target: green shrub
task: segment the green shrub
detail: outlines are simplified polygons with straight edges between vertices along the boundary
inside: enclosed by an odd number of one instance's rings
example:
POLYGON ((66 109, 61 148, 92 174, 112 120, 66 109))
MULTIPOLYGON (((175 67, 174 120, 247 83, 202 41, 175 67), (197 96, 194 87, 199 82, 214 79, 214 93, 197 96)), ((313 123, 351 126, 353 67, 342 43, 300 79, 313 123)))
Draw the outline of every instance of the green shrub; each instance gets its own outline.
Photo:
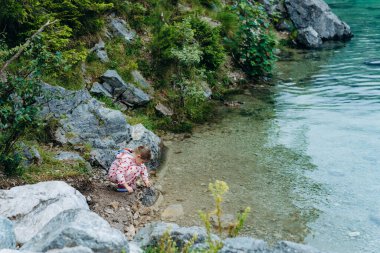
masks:
MULTIPOLYGON (((39 109, 37 98, 42 96, 43 92, 41 88, 41 81, 39 78, 43 70, 49 67, 50 63, 59 63, 59 57, 46 51, 45 47, 41 45, 41 41, 38 36, 29 46, 23 44, 24 55, 3 72, 0 76, 5 77, 0 80, 0 169, 6 169, 8 173, 17 171, 21 160, 16 151, 18 140, 26 133, 27 129, 38 127, 39 123, 38 113, 39 109)), ((4 62, 14 54, 15 49, 8 49, 5 47, 0 53, 3 57, 0 60, 0 66, 3 66, 4 62)))
POLYGON ((109 3, 105 3, 101 0, 43 0, 45 1, 37 0, 16 1, 14 0, 3 0, 0 12, 0 27, 7 35, 9 41, 17 43, 25 39, 25 37, 30 35, 31 31, 36 29, 39 27, 49 19, 59 19, 62 26, 66 26, 72 29, 73 35, 78 36, 85 34, 90 34, 99 31, 103 24, 102 14, 113 7, 113 4, 109 3))
POLYGON ((270 31, 270 22, 263 6, 258 3, 245 0, 237 0, 230 10, 234 12, 239 16, 240 22, 240 26, 237 34, 236 39, 232 39, 233 49, 235 55, 235 59, 245 72, 251 76, 256 77, 270 73, 275 60, 274 49, 276 42, 270 31))

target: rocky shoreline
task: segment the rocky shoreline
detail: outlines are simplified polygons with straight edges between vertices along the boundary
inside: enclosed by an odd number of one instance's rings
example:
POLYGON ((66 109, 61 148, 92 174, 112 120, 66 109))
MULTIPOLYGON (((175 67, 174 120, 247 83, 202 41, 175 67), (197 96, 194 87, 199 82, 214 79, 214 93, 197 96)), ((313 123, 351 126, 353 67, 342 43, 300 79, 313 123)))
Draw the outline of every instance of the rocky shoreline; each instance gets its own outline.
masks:
MULTIPOLYGON (((141 252, 148 247, 155 247, 165 233, 170 232, 171 237, 176 243, 180 247, 197 235, 192 249, 207 249, 207 234, 205 229, 200 227, 180 227, 175 224, 159 222, 149 223, 150 217, 157 212, 155 204, 151 207, 143 207, 138 198, 138 193, 129 195, 110 191, 113 195, 122 196, 125 201, 117 202, 110 199, 106 202, 109 208, 100 211, 97 205, 97 199, 92 199, 91 194, 86 197, 77 190, 66 183, 61 181, 51 181, 30 185, 19 186, 6 190, 0 190, 0 253, 23 252, 27 253, 54 252, 75 252, 79 253, 98 252, 129 252, 134 253, 141 252), (136 229, 131 228, 135 225, 141 229, 134 235, 136 229), (133 224, 125 225, 132 221, 133 224)), ((269 247, 264 241, 246 237, 241 237, 222 239, 215 235, 211 235, 214 240, 220 240, 224 246, 219 252, 232 252, 283 253, 319 253, 321 252, 309 246, 285 241, 278 242, 274 247, 269 247)))

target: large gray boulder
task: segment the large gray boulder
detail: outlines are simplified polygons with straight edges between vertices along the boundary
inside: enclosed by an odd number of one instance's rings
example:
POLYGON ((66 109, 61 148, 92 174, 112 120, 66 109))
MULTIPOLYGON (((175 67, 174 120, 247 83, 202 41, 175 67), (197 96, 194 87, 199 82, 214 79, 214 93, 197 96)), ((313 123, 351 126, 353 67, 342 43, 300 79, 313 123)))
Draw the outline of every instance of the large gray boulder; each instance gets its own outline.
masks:
POLYGON ((70 91, 60 87, 55 87, 48 85, 44 85, 45 90, 53 96, 59 97, 49 101, 43 106, 42 115, 50 115, 59 120, 59 125, 54 133, 55 140, 61 144, 89 144, 95 148, 114 148, 116 149, 130 141, 130 127, 127 123, 125 116, 119 111, 106 108, 97 100, 91 97, 88 91, 84 90, 76 91, 70 91))
POLYGON ((0 190, 0 215, 8 218, 12 220, 15 228, 16 241, 22 244, 28 241, 35 235, 54 217, 62 211, 75 208, 88 209, 85 197, 75 189, 64 182, 56 181, 51 181, 49 182, 42 182, 37 184, 20 186, 12 188, 9 190, 0 190))
MULTIPOLYGON (((134 238, 133 242, 138 246, 144 248, 150 246, 155 246, 160 240, 162 236, 166 233, 170 233, 171 238, 176 242, 177 246, 181 248, 183 246, 195 236, 193 235, 198 235, 194 243, 194 247, 199 248, 204 248, 207 238, 207 234, 205 229, 200 227, 181 227, 176 224, 172 223, 157 222, 155 223, 151 223, 139 230, 139 231, 134 238)), ((212 235, 212 239, 216 241, 220 240, 216 235, 212 235)))
POLYGON ((240 252, 253 253, 270 253, 267 243, 261 240, 257 240, 249 237, 237 237, 235 238, 228 238, 223 241, 223 248, 218 252, 221 253, 236 253, 240 252))
MULTIPOLYGON (((127 123, 126 117, 122 112, 103 107, 103 104, 91 96, 87 90, 74 91, 70 91, 60 87, 55 87, 45 84, 44 89, 54 98, 49 100, 47 99, 42 99, 44 106, 41 112, 42 116, 51 117, 57 120, 56 128, 53 131, 53 137, 55 141, 62 145, 66 144, 77 145, 90 144, 92 148, 91 154, 92 162, 99 165, 107 170, 114 159, 117 151, 126 147, 136 147, 137 144, 149 146, 153 152, 153 159, 149 166, 151 168, 158 168, 161 153, 160 138, 150 131, 141 126, 133 127, 127 123)), ((118 83, 121 79, 116 72, 116 76, 109 75, 110 79, 106 79, 112 83, 118 83)))
POLYGON ((310 27, 314 29, 318 34, 323 41, 328 40, 347 40, 353 36, 349 26, 338 18, 331 10, 327 4, 322 0, 285 0, 285 4, 290 18, 294 24, 297 29, 302 29, 310 27))
MULTIPOLYGON (((134 149, 140 146, 148 146, 151 150, 152 158, 150 162, 146 163, 147 167, 150 169, 155 169, 159 167, 161 159, 162 153, 162 143, 160 138, 152 132, 144 127, 142 124, 138 124, 131 127, 131 140, 123 147, 134 149)), ((91 154, 92 160, 97 161, 98 165, 108 170, 111 164, 114 160, 118 150, 110 149, 92 149, 91 154)))
POLYGON ((322 46, 323 42, 319 35, 318 34, 313 28, 309 26, 309 27, 302 29, 301 28, 298 32, 297 41, 298 44, 307 48, 318 48, 322 46))
POLYGON ((116 98, 122 102, 126 103, 127 105, 138 106, 144 105, 150 101, 150 96, 140 89, 135 87, 133 84, 124 82, 120 75, 114 70, 107 70, 101 77, 104 83, 106 83, 105 88, 111 87, 111 89, 107 91, 115 98, 116 98))
POLYGON ((111 227, 109 223, 96 214, 88 210, 80 209, 72 209, 62 212, 49 221, 39 233, 21 247, 21 250, 25 250, 41 252, 45 252, 52 249, 62 249, 66 247, 84 246, 90 249, 94 252, 124 252, 128 253, 129 251, 128 243, 124 235, 119 231, 111 227))
POLYGON ((13 223, 8 219, 4 217, 0 216, 0 249, 11 249, 16 248, 16 239, 14 231, 13 223))

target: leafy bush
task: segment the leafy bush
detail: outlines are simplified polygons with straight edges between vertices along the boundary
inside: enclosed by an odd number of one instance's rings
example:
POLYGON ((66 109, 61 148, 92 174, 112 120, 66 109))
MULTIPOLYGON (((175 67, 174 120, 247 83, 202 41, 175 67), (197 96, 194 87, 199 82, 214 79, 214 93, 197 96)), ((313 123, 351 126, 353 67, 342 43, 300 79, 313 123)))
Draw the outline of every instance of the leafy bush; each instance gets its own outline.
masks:
POLYGON ((235 53, 235 59, 245 72, 251 76, 256 77, 270 73, 272 68, 275 57, 273 50, 275 46, 276 42, 273 35, 270 32, 270 22, 263 6, 258 3, 245 0, 237 0, 231 8, 231 10, 237 14, 240 20, 240 26, 236 37, 233 41, 234 46, 233 50, 235 53))
POLYGON ((43 0, 45 1, 35 0, 18 1, 12 0, 4 0, 2 3, 2 7, 0 10, 0 29, 6 33, 8 40, 14 43, 17 43, 25 39, 31 32, 39 27, 49 19, 56 19, 60 20, 61 25, 69 27, 72 31, 73 35, 78 36, 85 34, 90 34, 99 31, 103 24, 101 17, 102 14, 113 7, 113 3, 106 3, 101 0, 73 0, 69 1, 63 0, 43 0))
POLYGON ((154 37, 152 45, 154 56, 159 63, 159 66, 163 64, 167 66, 179 64, 184 67, 192 67, 203 68, 211 70, 215 70, 224 62, 225 54, 218 28, 213 28, 205 22, 195 17, 189 17, 180 22, 175 22, 170 25, 164 25, 158 33, 154 37))
MULTIPOLYGON (((11 174, 17 171, 21 160, 16 151, 16 143, 25 133, 27 129, 37 127, 39 124, 38 116, 39 106, 36 99, 44 94, 41 89, 41 82, 39 78, 43 70, 52 64, 55 65, 59 62, 59 57, 46 51, 38 37, 36 37, 29 46, 25 45, 20 48, 15 48, 21 52, 24 50, 24 56, 15 65, 17 67, 15 72, 5 72, 5 66, 1 74, 0 87, 0 168, 6 170, 6 174, 11 174)), ((6 60, 10 59, 16 50, 14 49, 3 49, 0 55, 4 56, 0 60, 1 67, 6 60)))

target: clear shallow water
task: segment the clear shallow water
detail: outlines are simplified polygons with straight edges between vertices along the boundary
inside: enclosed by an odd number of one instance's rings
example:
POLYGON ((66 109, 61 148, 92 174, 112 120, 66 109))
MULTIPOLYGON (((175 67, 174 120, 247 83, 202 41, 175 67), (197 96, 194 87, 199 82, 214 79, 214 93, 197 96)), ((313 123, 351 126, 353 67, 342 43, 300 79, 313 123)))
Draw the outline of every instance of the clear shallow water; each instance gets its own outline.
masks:
POLYGON ((370 58, 380 58, 380 0, 352 0, 350 1, 331 1, 335 13, 348 22, 355 35, 354 39, 343 47, 326 52, 307 53, 298 62, 282 62, 278 64, 279 76, 283 81, 277 82, 275 102, 276 119, 279 130, 274 141, 292 149, 297 149, 310 157, 317 168, 305 175, 323 186, 328 193, 323 201, 314 205, 320 211, 319 218, 307 225, 311 230, 305 241, 322 249, 334 252, 380 252, 380 111, 380 66, 367 66, 362 63, 370 58))
POLYGON ((218 123, 200 127, 192 138, 179 142, 169 142, 168 157, 159 179, 165 193, 164 205, 180 203, 185 207, 185 216, 177 222, 186 225, 200 224, 196 214, 199 209, 210 209, 211 198, 207 192, 207 183, 221 178, 230 185, 231 191, 226 197, 225 209, 228 214, 250 205, 253 210, 244 233, 273 242, 277 240, 290 240, 308 243, 324 251, 340 253, 380 253, 380 67, 363 65, 364 61, 373 58, 380 58, 380 0, 347 0, 329 1, 334 11, 351 26, 355 36, 350 43, 328 45, 325 50, 293 52, 289 61, 278 62, 273 87, 268 89, 257 87, 248 94, 238 96, 234 99, 246 102, 240 109, 220 108, 218 123))

